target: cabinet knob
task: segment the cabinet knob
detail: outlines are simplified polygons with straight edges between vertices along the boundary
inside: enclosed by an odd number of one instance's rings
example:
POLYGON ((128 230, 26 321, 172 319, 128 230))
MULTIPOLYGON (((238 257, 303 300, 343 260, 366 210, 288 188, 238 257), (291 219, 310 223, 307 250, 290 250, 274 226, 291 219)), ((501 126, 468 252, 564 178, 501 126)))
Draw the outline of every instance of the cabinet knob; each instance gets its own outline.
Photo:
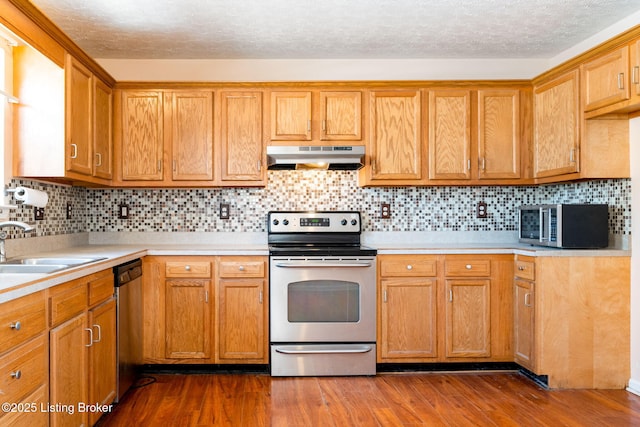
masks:
POLYGON ((245 267, 241 265, 240 267, 239 265, 239 270, 241 271, 245 271, 245 267))
POLYGON ((519 266, 518 265, 518 270, 520 271, 524 271, 526 269, 525 266, 521 266, 523 265, 519 266))
POLYGON ((11 373, 11 378, 16 379, 20 379, 21 377, 21 371, 19 370, 17 370, 11 373))
POLYGON ((467 264, 466 266, 465 264, 465 268, 468 270, 471 270, 472 269, 472 265, 471 264, 467 264))
POLYGON ((11 329, 18 331, 21 329, 21 322, 19 321, 18 321, 11 323, 10 326, 11 329))
POLYGON ((406 268, 408 270, 412 270, 413 268, 413 266, 411 265, 407 265, 406 268))
POLYGON ((190 265, 186 265, 185 268, 186 271, 190 271, 191 270, 191 266, 190 265))

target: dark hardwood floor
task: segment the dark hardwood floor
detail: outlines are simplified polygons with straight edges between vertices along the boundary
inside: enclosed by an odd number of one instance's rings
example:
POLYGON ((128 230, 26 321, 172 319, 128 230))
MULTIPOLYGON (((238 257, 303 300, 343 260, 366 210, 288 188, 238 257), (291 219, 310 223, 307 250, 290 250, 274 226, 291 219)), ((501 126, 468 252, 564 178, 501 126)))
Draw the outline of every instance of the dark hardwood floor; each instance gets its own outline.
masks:
POLYGON ((574 390, 546 391, 520 373, 503 373, 436 373, 382 374, 375 377, 323 377, 273 378, 267 375, 245 374, 230 374, 154 375, 157 381, 149 385, 131 390, 114 410, 100 421, 99 426, 288 426, 539 426, 640 426, 640 397, 623 390, 574 390))

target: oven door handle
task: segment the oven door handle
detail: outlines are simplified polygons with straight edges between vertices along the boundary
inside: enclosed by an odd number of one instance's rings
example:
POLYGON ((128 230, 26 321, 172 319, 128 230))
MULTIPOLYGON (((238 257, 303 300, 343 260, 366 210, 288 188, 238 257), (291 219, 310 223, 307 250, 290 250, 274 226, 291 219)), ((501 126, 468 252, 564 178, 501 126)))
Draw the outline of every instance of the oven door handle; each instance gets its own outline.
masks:
POLYGON ((355 268, 367 268, 373 265, 371 262, 364 262, 360 263, 354 262, 345 263, 327 262, 310 262, 305 261, 301 262, 276 262, 275 266, 281 268, 355 268))
POLYGON ((355 347, 345 348, 340 349, 332 348, 318 348, 318 347, 311 349, 300 349, 281 347, 275 349, 276 352, 283 354, 288 354, 292 355, 299 354, 338 354, 347 353, 351 354, 356 353, 368 353, 374 349, 370 346, 359 346, 355 347))

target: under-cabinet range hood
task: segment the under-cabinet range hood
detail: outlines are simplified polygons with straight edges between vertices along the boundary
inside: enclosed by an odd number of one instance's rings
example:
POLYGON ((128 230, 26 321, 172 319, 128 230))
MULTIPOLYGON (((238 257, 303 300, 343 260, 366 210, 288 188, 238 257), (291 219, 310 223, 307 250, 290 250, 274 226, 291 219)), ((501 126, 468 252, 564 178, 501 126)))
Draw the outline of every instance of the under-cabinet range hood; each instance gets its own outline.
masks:
POLYGON ((267 154, 268 168, 272 170, 300 169, 341 170, 355 170, 360 169, 363 165, 365 150, 365 146, 267 146, 267 154))

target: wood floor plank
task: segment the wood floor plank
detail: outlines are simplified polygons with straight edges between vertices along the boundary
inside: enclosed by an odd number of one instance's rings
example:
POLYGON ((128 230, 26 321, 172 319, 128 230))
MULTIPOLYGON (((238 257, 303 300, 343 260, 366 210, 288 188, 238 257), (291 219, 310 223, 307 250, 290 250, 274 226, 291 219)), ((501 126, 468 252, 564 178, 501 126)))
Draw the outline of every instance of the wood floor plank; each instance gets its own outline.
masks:
POLYGON ((133 389, 114 407, 114 411, 101 419, 98 425, 102 427, 139 425, 168 427, 245 426, 306 427, 311 426, 332 427, 355 426, 428 426, 585 427, 623 427, 640 426, 640 397, 622 390, 545 390, 519 373, 414 373, 410 374, 383 374, 371 377, 319 377, 279 378, 252 374, 156 375, 157 382, 144 387, 133 389))

